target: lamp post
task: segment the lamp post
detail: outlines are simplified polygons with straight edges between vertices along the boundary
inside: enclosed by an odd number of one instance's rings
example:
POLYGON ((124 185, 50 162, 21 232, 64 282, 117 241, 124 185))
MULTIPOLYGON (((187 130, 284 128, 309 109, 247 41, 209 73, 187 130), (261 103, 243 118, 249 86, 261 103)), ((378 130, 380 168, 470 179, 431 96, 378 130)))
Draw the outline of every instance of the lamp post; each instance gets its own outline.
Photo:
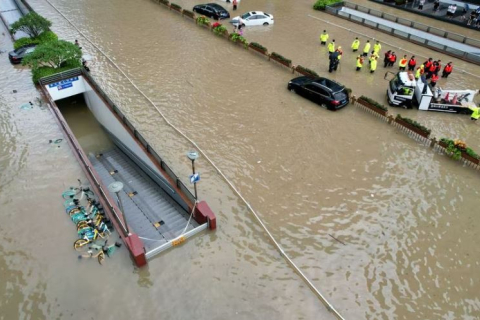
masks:
MULTIPOLYGON (((195 161, 199 156, 197 152, 195 151, 190 151, 187 153, 187 157, 192 161, 192 167, 193 177, 195 174, 195 167, 194 163, 195 161)), ((194 189, 195 199, 197 200, 198 198, 197 193, 196 182, 195 179, 193 183, 194 185, 194 189)))
POLYGON ((121 200, 119 196, 119 192, 123 189, 123 183, 119 181, 115 181, 108 185, 108 190, 116 194, 117 200, 118 205, 122 213, 124 222, 125 222, 125 226, 127 234, 127 236, 131 236, 130 235, 128 224, 126 217, 126 216, 123 210, 123 206, 121 200))

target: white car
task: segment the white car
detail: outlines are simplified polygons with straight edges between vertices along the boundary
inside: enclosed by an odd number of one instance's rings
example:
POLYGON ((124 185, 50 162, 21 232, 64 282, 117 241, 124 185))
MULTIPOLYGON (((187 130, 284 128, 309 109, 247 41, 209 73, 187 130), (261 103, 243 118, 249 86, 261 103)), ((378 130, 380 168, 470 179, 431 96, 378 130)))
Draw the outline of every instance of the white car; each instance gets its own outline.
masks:
POLYGON ((267 25, 274 24, 274 19, 273 15, 259 11, 251 11, 246 13, 241 16, 234 17, 230 22, 234 25, 238 25, 241 20, 245 26, 267 25))

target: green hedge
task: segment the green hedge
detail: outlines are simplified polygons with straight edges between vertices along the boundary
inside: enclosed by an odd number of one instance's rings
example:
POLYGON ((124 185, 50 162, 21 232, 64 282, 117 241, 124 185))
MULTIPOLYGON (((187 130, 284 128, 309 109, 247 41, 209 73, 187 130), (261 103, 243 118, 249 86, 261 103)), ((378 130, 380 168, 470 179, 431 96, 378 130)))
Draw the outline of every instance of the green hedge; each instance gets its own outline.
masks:
POLYGON ((221 24, 216 27, 215 27, 212 29, 215 34, 219 35, 223 35, 227 32, 227 28, 221 24))
POLYGON ((184 13, 182 14, 191 18, 194 18, 195 16, 193 12, 185 9, 183 9, 182 13, 184 13))
POLYGON ((266 52, 268 51, 267 48, 258 43, 254 42, 250 42, 249 45, 249 46, 259 49, 261 51, 266 52))
POLYGON ((45 31, 37 37, 35 38, 29 38, 27 37, 16 40, 14 44, 14 49, 17 49, 24 46, 32 44, 38 44, 36 45, 50 41, 54 41, 58 40, 58 37, 54 32, 50 31, 45 31))
POLYGON ((229 36, 231 41, 236 42, 241 42, 245 47, 246 48, 248 47, 248 43, 246 39, 242 36, 236 33, 233 33, 229 36))
POLYGON ((432 133, 431 132, 431 129, 427 128, 419 123, 409 118, 402 117, 400 114, 397 114, 396 118, 402 120, 407 123, 411 125, 428 134, 432 133))
POLYGON ((339 0, 317 0, 313 6, 313 9, 318 10, 325 10, 325 7, 328 6, 338 3, 343 2, 339 0))
POLYGON ((453 140, 445 138, 442 138, 439 140, 447 145, 446 151, 450 153, 451 153, 451 157, 455 160, 459 160, 460 159, 462 155, 462 151, 469 155, 470 156, 476 159, 480 159, 480 156, 472 149, 468 147, 464 148, 466 149, 460 148, 456 145, 455 140, 453 140))
POLYGON ((159 2, 165 5, 169 6, 169 1, 167 0, 159 0, 159 2))
POLYGON ((197 24, 206 25, 208 25, 210 22, 209 18, 208 18, 204 16, 198 16, 196 20, 197 24))
POLYGON ((170 3, 170 7, 174 9, 180 10, 181 12, 182 8, 180 5, 174 3, 170 3))
POLYGON ((388 111, 388 108, 387 108, 383 105, 374 100, 362 95, 359 99, 363 100, 368 103, 384 111, 388 111))
POLYGON ((316 77, 319 77, 319 75, 314 71, 308 68, 304 67, 300 65, 298 65, 294 68, 298 71, 299 70, 303 72, 308 73, 316 77))
POLYGON ((38 83, 39 79, 48 76, 62 72, 80 67, 81 67, 81 63, 79 62, 77 63, 72 63, 63 67, 59 68, 46 67, 46 66, 35 69, 32 69, 32 81, 36 84, 38 83))
POLYGON ((284 57, 281 55, 275 52, 273 52, 269 55, 272 57, 273 57, 278 60, 286 63, 289 65, 291 64, 292 60, 284 57))

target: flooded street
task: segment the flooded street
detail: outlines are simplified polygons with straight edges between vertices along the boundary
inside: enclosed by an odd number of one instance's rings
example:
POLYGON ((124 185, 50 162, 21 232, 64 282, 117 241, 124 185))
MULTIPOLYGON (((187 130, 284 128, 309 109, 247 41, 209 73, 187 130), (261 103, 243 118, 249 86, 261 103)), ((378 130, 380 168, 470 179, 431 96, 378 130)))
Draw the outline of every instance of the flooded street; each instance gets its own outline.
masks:
MULTIPOLYGON (((258 213, 290 257, 346 319, 478 319, 480 315, 480 248, 475 245, 480 234, 477 220, 480 186, 479 173, 436 153, 352 105, 338 112, 329 112, 285 89, 293 75, 263 58, 214 35, 149 0, 65 1, 53 0, 53 4, 110 57, 180 130, 193 139, 224 173, 258 213)), ((124 248, 102 267, 92 261, 78 261, 71 245, 75 239, 74 227, 63 212, 60 194, 83 175, 65 141, 57 146, 47 143, 62 136, 48 109, 22 110, 19 106, 39 96, 29 81, 29 70, 10 66, 5 53, 0 62, 4 77, 0 78, 0 206, 0 268, 2 272, 0 314, 6 319, 143 319, 152 317, 174 319, 334 319, 273 246, 247 208, 204 157, 198 160, 200 200, 206 200, 219 219, 216 232, 200 234, 180 247, 158 256, 144 270, 134 268, 124 248)), ((368 96, 386 103, 383 65, 373 74, 355 72, 355 57, 349 50, 355 31, 416 53, 422 63, 425 56, 454 62, 454 73, 438 84, 446 88, 475 89, 480 87, 480 79, 459 70, 479 75, 480 67, 455 59, 311 9, 312 1, 242 0, 237 13, 259 9, 275 15, 275 26, 246 29, 245 37, 260 44, 353 89, 354 94, 368 96), (318 45, 318 36, 324 28, 346 51, 336 74, 327 74, 327 49, 318 45)), ((52 29, 64 40, 79 39, 84 51, 94 57, 89 64, 93 76, 173 169, 186 181, 191 168, 185 153, 192 145, 167 125, 157 110, 128 83, 119 71, 44 0, 32 0, 30 5, 53 23, 52 29)), ((467 116, 389 108, 391 113, 401 113, 431 128, 433 136, 464 139, 474 150, 480 150, 480 124, 472 124, 467 116)), ((357 3, 395 14, 399 12, 364 0, 357 3)), ((452 26, 452 31, 478 38, 478 32, 452 26)), ((0 50, 11 50, 12 45, 7 36, 1 35, 0 50)), ((87 140, 90 124, 77 123, 87 140)), ((177 3, 188 9, 199 2, 190 0, 177 3)), ((394 48, 400 57, 403 51, 383 44, 382 51, 394 48)), ((402 12, 406 19, 424 19, 414 15, 402 12)), ((75 120, 75 104, 67 108, 75 120)), ((423 23, 441 26, 428 19, 423 23)))

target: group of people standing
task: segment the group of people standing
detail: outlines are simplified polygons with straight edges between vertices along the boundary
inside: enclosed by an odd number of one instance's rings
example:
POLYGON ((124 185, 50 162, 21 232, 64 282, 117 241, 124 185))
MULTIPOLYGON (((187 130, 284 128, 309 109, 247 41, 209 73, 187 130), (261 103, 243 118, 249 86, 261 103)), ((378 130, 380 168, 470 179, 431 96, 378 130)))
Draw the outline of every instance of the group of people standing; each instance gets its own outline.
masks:
MULTIPOLYGON (((399 71, 415 71, 415 78, 418 79, 425 74, 426 79, 430 79, 431 86, 434 87, 439 78, 438 74, 442 69, 441 60, 434 61, 431 57, 417 68, 417 59, 414 55, 409 58, 405 54, 398 62, 399 71)), ((377 65, 380 53, 382 47, 379 41, 376 41, 371 52, 371 44, 369 40, 367 40, 364 46, 361 54, 356 57, 356 71, 361 71, 368 56, 369 73, 374 73, 377 68, 377 65)), ((329 72, 336 71, 343 53, 341 46, 336 47, 335 39, 328 43, 329 61, 329 72)), ((384 68, 393 67, 397 61, 397 56, 395 52, 389 49, 384 55, 384 68)), ((449 62, 443 69, 442 78, 447 78, 453 70, 452 62, 449 62)), ((329 35, 325 29, 320 36, 320 41, 321 45, 327 45, 329 35)), ((361 45, 360 40, 356 37, 351 46, 353 52, 357 52, 361 45)))

